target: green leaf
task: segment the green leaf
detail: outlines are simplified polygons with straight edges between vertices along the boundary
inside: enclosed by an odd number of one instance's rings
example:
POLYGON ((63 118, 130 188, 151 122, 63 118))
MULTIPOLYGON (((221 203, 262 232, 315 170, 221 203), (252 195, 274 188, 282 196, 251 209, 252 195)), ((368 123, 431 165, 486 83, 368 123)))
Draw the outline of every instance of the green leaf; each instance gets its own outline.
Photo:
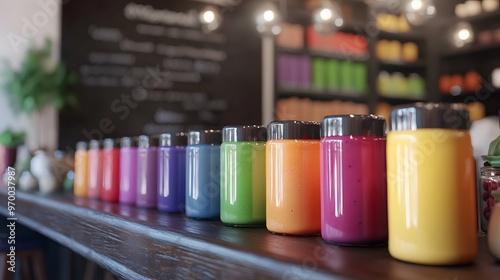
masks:
POLYGON ((24 141, 25 137, 25 133, 23 132, 14 132, 11 128, 7 128, 2 132, 0 134, 0 145, 6 146, 9 147, 15 147, 21 145, 24 141))
POLYGON ((43 49, 36 49, 32 47, 28 49, 19 69, 15 69, 10 66, 6 67, 4 76, 6 81, 3 86, 11 104, 16 111, 24 112, 30 114, 34 111, 41 108, 50 102, 56 102, 56 106, 59 110, 66 106, 77 106, 76 95, 72 88, 77 82, 76 75, 67 71, 66 66, 62 63, 58 63, 53 70, 49 70, 47 66, 51 58, 51 51, 52 43, 50 39, 46 39, 43 49))

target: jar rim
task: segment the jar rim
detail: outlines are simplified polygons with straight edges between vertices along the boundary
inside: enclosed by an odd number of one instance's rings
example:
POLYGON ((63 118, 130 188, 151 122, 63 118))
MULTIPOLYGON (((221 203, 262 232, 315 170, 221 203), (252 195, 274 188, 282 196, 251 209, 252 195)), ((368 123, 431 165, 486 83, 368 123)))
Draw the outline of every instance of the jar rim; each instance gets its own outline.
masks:
POLYGON ((500 167, 488 166, 484 166, 480 168, 481 177, 482 176, 500 176, 500 167))

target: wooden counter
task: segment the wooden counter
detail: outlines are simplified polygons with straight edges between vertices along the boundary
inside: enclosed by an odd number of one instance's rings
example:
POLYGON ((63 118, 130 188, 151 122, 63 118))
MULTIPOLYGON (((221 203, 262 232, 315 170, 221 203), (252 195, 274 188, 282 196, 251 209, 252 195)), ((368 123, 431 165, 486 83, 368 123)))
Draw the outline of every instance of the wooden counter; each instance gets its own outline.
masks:
MULTIPOLYGON (((437 267, 409 264, 391 258, 386 247, 368 248, 341 247, 327 244, 319 237, 291 237, 270 234, 265 228, 230 228, 217 221, 200 221, 185 218, 182 214, 169 214, 123 205, 73 197, 67 194, 46 195, 18 192, 16 196, 16 216, 19 222, 94 261, 117 276, 127 279, 188 279, 192 278, 205 279, 340 279, 447 279, 451 280, 468 279, 500 279, 500 264, 493 259, 488 252, 485 237, 480 238, 479 254, 474 264, 465 266, 437 267)), ((0 192, 0 214, 7 215, 7 193, 3 188, 0 192)))

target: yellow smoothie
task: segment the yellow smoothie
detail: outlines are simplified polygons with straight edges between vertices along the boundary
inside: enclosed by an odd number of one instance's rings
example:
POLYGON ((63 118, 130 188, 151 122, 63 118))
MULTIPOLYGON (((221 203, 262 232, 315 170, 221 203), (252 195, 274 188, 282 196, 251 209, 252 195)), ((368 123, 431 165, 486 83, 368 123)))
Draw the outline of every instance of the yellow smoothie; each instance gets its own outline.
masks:
POLYGON ((423 264, 440 265, 461 264, 473 261, 477 252, 477 224, 475 182, 475 163, 469 134, 467 130, 426 128, 412 131, 392 131, 388 133, 387 140, 388 219, 389 227, 389 252, 395 258, 405 261, 423 264))

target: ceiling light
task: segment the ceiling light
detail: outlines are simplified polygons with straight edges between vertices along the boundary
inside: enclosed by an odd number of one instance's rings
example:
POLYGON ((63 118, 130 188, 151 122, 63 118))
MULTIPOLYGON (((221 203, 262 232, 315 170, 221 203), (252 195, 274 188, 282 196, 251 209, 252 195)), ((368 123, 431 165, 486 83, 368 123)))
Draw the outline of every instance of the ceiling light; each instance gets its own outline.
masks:
POLYGON ((219 28, 221 23, 222 23, 222 16, 217 8, 212 6, 207 6, 201 11, 200 12, 199 17, 200 23, 201 21, 203 31, 207 32, 211 32, 214 31, 219 28))
POLYGON ((278 35, 281 31, 281 15, 275 5, 271 2, 266 2, 261 5, 257 10, 255 18, 256 28, 259 33, 267 35, 278 35))
POLYGON ((342 16, 341 11, 338 5, 330 1, 323 1, 320 7, 317 8, 313 13, 312 21, 315 30, 321 33, 326 34, 336 31, 340 27, 342 26, 344 22, 342 16))
POLYGON ((406 0, 405 8, 404 10, 405 16, 409 23, 413 25, 420 25, 429 19, 436 15, 436 9, 433 0, 406 0))
POLYGON ((466 22, 458 22, 453 28, 451 33, 452 37, 452 44, 456 47, 462 47, 474 41, 474 32, 470 23, 466 22))

